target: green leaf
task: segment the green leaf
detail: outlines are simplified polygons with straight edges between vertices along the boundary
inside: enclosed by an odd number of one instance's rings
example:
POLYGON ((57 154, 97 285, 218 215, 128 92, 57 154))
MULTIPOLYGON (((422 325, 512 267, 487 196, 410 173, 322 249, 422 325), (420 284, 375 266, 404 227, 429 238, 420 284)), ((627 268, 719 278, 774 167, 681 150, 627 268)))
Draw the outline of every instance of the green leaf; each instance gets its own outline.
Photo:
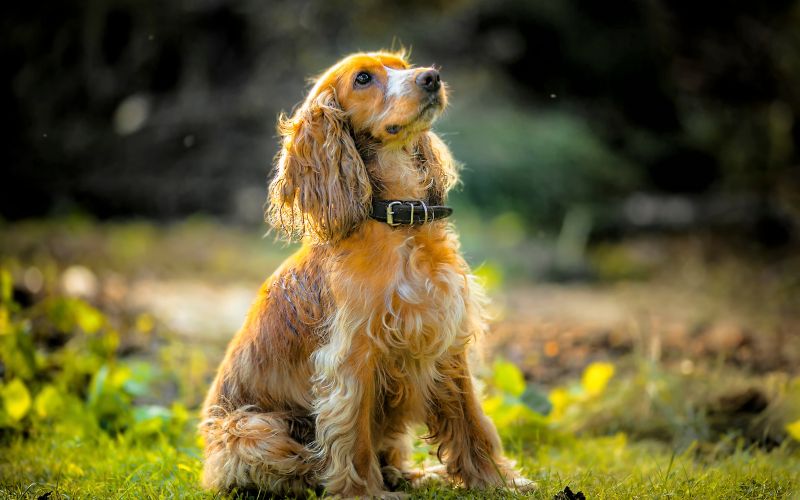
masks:
POLYGON ((40 418, 44 418, 58 416, 63 406, 63 403, 61 395, 57 389, 52 385, 47 385, 39 392, 34 401, 34 406, 36 413, 40 418))
POLYGON ((104 390, 106 381, 108 377, 109 371, 108 365, 103 365, 95 374, 92 379, 88 393, 87 402, 90 405, 95 405, 99 400, 104 390))
POLYGON ((137 407, 133 410, 134 424, 133 434, 143 436, 161 434, 166 431, 172 416, 170 410, 162 406, 155 405, 137 407))
POLYGON ((5 303, 11 302, 13 295, 13 281, 10 273, 4 268, 0 268, 0 302, 5 303))
POLYGON ((545 416, 549 415, 553 409, 553 405, 546 394, 538 389, 534 384, 528 384, 520 399, 527 407, 539 414, 545 416))
POLYGON ((126 366, 127 371, 127 375, 121 386, 122 389, 133 396, 144 396, 150 392, 150 383, 154 377, 154 372, 152 364, 143 362, 132 363, 126 366))
POLYGON ((105 322, 105 317, 100 311, 82 301, 77 302, 74 310, 75 314, 75 320, 78 326, 87 334, 93 334, 99 331, 105 322))
POLYGON ((133 413, 135 422, 139 423, 154 419, 158 420, 167 421, 171 418, 172 414, 170 410, 162 406, 156 405, 149 405, 145 406, 139 406, 134 409, 133 413))
POLYGON ((77 327, 87 334, 96 334, 106 323, 105 316, 98 310, 82 300, 78 299, 60 297, 47 300, 45 303, 45 309, 47 316, 53 323, 56 328, 65 333, 70 333, 77 327))
POLYGON ((11 333, 11 326, 10 317, 8 309, 4 306, 0 305, 0 336, 11 333))
POLYGON ((3 390, 3 397, 4 407, 7 414, 13 421, 18 421, 25 417, 31 406, 31 398, 29 392, 23 381, 17 378, 9 383, 3 390))
POLYGON ((494 385, 501 391, 512 396, 519 397, 525 390, 525 383, 523 375, 517 366, 512 363, 505 361, 499 360, 494 363, 494 385))

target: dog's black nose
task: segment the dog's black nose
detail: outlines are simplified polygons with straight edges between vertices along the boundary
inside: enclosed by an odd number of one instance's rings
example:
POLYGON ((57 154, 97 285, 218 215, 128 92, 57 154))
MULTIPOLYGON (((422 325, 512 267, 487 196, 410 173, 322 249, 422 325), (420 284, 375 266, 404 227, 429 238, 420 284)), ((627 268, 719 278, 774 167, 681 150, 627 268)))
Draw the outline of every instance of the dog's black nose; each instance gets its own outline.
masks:
POLYGON ((432 69, 421 72, 416 78, 417 85, 427 92, 434 92, 440 89, 441 85, 441 79, 438 71, 433 69, 432 69))

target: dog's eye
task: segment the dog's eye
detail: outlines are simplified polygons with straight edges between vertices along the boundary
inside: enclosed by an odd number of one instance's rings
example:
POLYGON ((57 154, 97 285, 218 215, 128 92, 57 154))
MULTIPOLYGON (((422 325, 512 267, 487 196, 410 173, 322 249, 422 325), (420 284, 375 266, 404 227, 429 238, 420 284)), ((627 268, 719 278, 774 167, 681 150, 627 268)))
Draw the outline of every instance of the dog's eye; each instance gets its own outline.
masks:
POLYGON ((372 77, 369 73, 365 72, 360 72, 356 75, 355 80, 355 84, 358 86, 364 86, 368 84, 369 84, 372 79, 372 77))

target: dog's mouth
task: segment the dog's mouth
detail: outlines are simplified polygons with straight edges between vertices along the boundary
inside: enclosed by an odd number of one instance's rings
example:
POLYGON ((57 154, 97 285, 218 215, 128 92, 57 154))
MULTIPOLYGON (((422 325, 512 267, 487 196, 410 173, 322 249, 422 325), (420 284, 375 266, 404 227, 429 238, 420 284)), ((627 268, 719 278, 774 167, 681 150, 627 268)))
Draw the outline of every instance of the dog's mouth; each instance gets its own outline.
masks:
POLYGON ((442 109, 443 105, 442 100, 437 94, 429 98, 426 102, 421 105, 419 111, 413 119, 403 124, 391 124, 385 127, 386 132, 391 135, 397 135, 400 131, 413 125, 424 124, 428 125, 434 120, 442 109))
POLYGON ((418 116, 416 121, 425 120, 432 120, 436 115, 442 108, 442 101, 438 96, 434 96, 421 108, 418 116))

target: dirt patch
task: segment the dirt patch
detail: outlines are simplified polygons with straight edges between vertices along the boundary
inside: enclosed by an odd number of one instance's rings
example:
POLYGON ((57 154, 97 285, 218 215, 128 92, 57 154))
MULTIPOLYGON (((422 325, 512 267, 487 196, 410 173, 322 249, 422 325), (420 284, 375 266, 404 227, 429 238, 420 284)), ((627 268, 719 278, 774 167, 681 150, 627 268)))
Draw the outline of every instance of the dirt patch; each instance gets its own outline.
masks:
POLYGON ((707 297, 699 297, 686 292, 648 284, 624 284, 615 286, 566 285, 545 285, 533 287, 519 287, 497 296, 493 302, 496 318, 487 342, 488 352, 501 355, 521 366, 529 377, 541 384, 549 385, 566 376, 575 376, 591 361, 614 359, 625 354, 634 353, 669 364, 676 364, 683 373, 691 372, 698 362, 725 362, 759 373, 780 370, 795 373, 800 365, 800 345, 790 339, 800 337, 800 323, 790 316, 769 324, 738 314, 734 308, 725 315, 716 311, 720 306, 711 302, 707 297))

